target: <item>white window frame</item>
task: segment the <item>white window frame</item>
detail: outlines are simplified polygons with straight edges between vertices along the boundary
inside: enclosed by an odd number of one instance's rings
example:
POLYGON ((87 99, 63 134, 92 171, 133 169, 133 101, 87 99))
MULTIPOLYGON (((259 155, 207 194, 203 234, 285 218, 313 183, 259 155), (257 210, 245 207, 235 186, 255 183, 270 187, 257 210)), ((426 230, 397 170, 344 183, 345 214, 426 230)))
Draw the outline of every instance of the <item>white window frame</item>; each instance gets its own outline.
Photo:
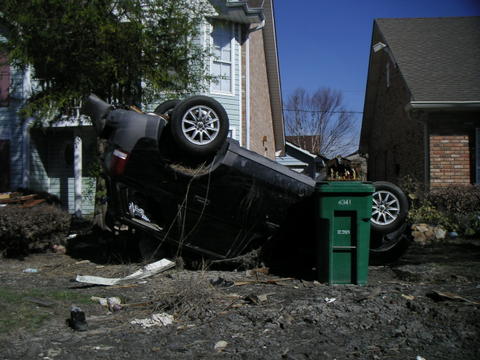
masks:
MULTIPOLYGON (((235 96, 235 41, 235 31, 234 24, 226 22, 227 27, 230 27, 230 34, 229 34, 231 38, 230 43, 230 62, 215 59, 215 57, 212 53, 210 60, 210 74, 212 74, 213 66, 214 62, 228 64, 231 66, 230 87, 231 91, 223 91, 215 89, 215 84, 212 82, 210 85, 210 93, 216 95, 231 96, 235 96)), ((212 34, 214 29, 214 25, 210 23, 210 46, 213 53, 214 46, 214 40, 212 34)))

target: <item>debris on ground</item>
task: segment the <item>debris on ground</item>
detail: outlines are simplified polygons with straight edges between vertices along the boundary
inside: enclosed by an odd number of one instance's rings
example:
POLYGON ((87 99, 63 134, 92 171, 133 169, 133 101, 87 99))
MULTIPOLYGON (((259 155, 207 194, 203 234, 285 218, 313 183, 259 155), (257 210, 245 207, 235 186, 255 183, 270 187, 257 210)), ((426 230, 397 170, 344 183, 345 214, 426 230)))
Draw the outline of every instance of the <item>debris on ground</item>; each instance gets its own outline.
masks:
POLYGON ((210 280, 210 284, 215 287, 230 287, 234 285, 234 282, 232 281, 227 280, 221 277, 217 277, 216 279, 212 279, 210 280))
POLYGON ((39 271, 38 269, 34 268, 27 268, 22 271, 25 273, 38 273, 39 271))
POLYGON ((328 285, 296 279, 282 282, 272 274, 247 277, 245 271, 171 270, 165 275, 151 277, 146 284, 135 283, 101 287, 68 282, 80 271, 90 270, 111 278, 130 274, 142 267, 120 259, 117 263, 101 263, 104 267, 97 271, 97 262, 76 264, 80 258, 48 253, 33 254, 23 259, 0 259, 0 305, 1 311, 0 328, 0 359, 45 359, 52 349, 62 353, 52 359, 96 358, 123 359, 208 359, 217 356, 228 358, 297 359, 403 359, 444 359, 446 354, 455 354, 455 359, 480 360, 480 308, 458 298, 435 302, 425 295, 432 292, 454 295, 480 303, 480 245, 455 241, 427 246, 413 244, 399 263, 391 266, 370 266, 368 285, 328 285), (66 329, 65 320, 72 304, 79 305, 86 315, 89 331, 83 332, 66 329), (92 296, 105 299, 116 297, 121 299, 122 311, 114 312, 90 300, 92 296), (243 286, 213 287, 208 280, 220 278, 235 282, 251 280, 243 286), (173 324, 166 326, 151 314, 170 314, 173 324), (26 268, 36 268, 42 270, 37 274, 28 275, 21 272, 26 268), (330 304, 324 299, 337 299, 330 304))
POLYGON ((166 326, 172 324, 174 320, 173 316, 166 313, 156 313, 158 314, 153 314, 150 318, 140 319, 135 319, 130 322, 131 324, 138 325, 142 326, 142 328, 149 328, 155 326, 166 326))
POLYGON ((439 242, 445 240, 447 232, 443 227, 439 226, 434 226, 422 223, 420 224, 416 224, 412 225, 412 235, 415 242, 421 245, 425 245, 439 242))
POLYGON ((453 301, 459 301, 477 305, 480 305, 480 302, 473 301, 459 295, 453 293, 447 292, 435 291, 435 290, 426 294, 427 296, 428 297, 437 302, 440 301, 444 301, 448 300, 453 301))
POLYGON ((284 278, 264 279, 251 280, 235 281, 234 284, 236 286, 243 286, 253 284, 269 284, 280 285, 283 283, 282 282, 294 280, 294 278, 284 278))
POLYGON ((267 267, 263 267, 259 268, 245 270, 247 271, 245 273, 247 277, 251 277, 255 276, 257 277, 260 275, 268 275, 269 273, 269 268, 267 267))
POLYGON ((0 194, 0 206, 15 206, 25 208, 29 208, 40 204, 45 202, 47 200, 42 198, 37 194, 22 195, 21 193, 16 192, 4 193, 0 194))
POLYGON ((68 319, 68 323, 71 328, 77 331, 86 331, 88 327, 88 325, 86 321, 85 313, 81 310, 81 308, 76 306, 72 306, 71 309, 70 314, 70 318, 68 319))
POLYGON ((260 305, 259 304, 267 301, 267 296, 270 294, 263 294, 259 295, 253 294, 249 294, 243 299, 248 303, 256 305, 260 305))
POLYGON ((222 340, 215 343, 214 348, 217 352, 221 352, 222 351, 228 346, 228 342, 222 340))
POLYGON ((93 301, 97 302, 101 305, 108 308, 112 312, 121 310, 123 306, 122 307, 122 302, 120 298, 118 297, 111 297, 105 298, 93 296, 90 299, 93 301))
POLYGON ((62 245, 54 244, 52 247, 53 252, 59 254, 66 254, 66 247, 62 245))
POLYGON ((104 286, 116 285, 120 283, 134 280, 138 280, 146 278, 167 270, 175 266, 175 262, 169 260, 164 258, 164 259, 158 261, 145 266, 141 269, 125 277, 121 278, 108 278, 96 276, 92 276, 86 275, 85 276, 77 275, 76 280, 78 282, 99 285, 106 285, 104 286))

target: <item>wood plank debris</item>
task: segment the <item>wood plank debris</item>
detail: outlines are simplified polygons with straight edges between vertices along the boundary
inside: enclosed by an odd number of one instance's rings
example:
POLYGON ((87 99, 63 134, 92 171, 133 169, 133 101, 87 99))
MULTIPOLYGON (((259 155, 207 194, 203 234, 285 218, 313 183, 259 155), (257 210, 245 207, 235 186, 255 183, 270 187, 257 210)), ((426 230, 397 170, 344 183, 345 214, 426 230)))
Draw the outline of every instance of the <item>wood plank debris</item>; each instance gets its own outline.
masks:
POLYGON ((38 194, 33 194, 23 195, 17 192, 12 192, 10 193, 0 193, 0 206, 16 206, 24 208, 28 208, 33 207, 42 203, 47 200, 40 198, 38 194))

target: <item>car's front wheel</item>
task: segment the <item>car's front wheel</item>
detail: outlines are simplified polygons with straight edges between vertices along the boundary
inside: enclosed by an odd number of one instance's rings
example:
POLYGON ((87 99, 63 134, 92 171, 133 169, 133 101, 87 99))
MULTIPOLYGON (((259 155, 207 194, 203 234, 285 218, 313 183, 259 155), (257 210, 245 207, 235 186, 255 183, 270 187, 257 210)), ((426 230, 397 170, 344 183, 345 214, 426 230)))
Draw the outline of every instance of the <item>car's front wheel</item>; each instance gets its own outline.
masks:
POLYGON ((170 123, 170 127, 173 139, 180 148, 191 156, 203 156, 213 154, 224 142, 228 134, 229 126, 229 121, 227 113, 221 104, 212 98, 204 96, 195 96, 186 99, 177 104, 173 110, 170 123))

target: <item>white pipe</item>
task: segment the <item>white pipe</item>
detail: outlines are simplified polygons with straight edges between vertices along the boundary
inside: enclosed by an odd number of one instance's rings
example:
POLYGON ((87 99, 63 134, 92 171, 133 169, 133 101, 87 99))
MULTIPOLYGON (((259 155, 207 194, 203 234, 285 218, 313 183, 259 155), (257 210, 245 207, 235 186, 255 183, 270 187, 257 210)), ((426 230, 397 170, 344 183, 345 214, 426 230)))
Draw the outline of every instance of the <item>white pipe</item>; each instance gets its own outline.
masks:
POLYGON ((34 117, 29 117, 31 118, 26 119, 22 127, 22 132, 23 144, 22 151, 23 155, 22 158, 23 166, 21 186, 24 188, 29 188, 30 182, 30 169, 31 153, 30 144, 31 142, 29 128, 30 124, 34 121, 34 117))
MULTIPOLYGON (((28 188, 30 184, 30 153, 31 155, 30 146, 30 137, 29 128, 30 124, 35 120, 31 117, 26 119, 22 127, 22 137, 23 141, 22 152, 22 162, 23 167, 21 185, 24 188, 28 188)), ((28 65, 24 73, 22 86, 23 96, 24 100, 28 99, 32 94, 31 73, 31 67, 28 65)))
POLYGON ((82 214, 81 208, 82 206, 82 138, 78 135, 74 137, 74 205, 75 215, 81 218, 82 214))

